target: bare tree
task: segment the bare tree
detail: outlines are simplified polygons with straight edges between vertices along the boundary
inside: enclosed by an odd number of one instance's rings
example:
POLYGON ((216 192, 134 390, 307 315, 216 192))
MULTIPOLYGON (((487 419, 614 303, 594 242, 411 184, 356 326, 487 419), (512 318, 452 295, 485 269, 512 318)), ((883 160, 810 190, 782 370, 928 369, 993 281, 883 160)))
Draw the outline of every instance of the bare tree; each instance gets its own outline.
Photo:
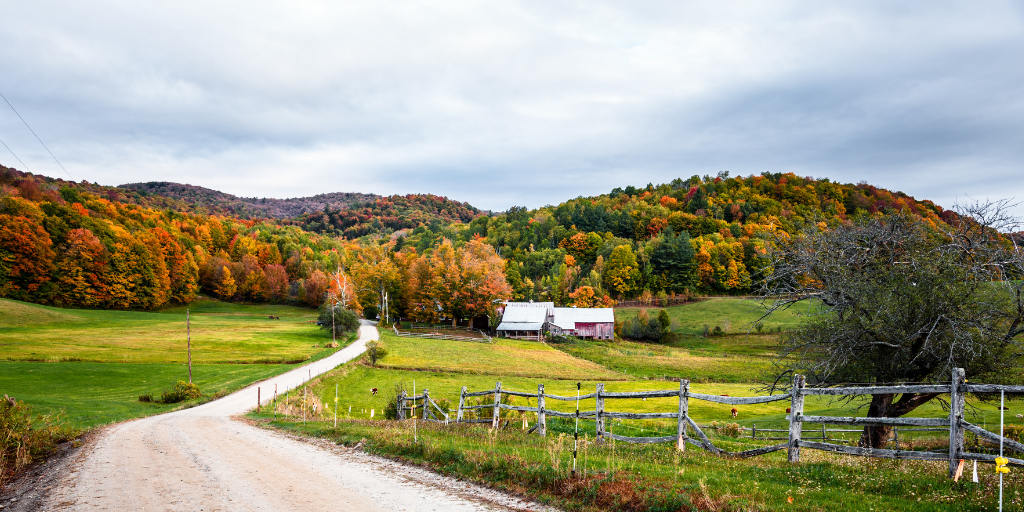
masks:
MULTIPOLYGON (((1016 227, 1018 221, 1008 213, 1009 201, 989 201, 960 205, 949 224, 935 223, 905 211, 826 228, 822 225, 812 226, 788 240, 779 240, 762 300, 768 315, 811 299, 822 304, 805 325, 782 336, 775 366, 776 383, 792 372, 805 373, 810 383, 827 384, 933 383, 948 380, 953 367, 964 367, 968 378, 1005 383, 1019 373, 1006 371, 1016 367, 1022 354, 1021 337, 1024 332, 1024 254, 1005 233, 1016 227)), ((938 394, 873 395, 867 415, 873 417, 899 417, 936 398, 938 394)), ((889 438, 890 427, 866 427, 860 443, 865 446, 883 447, 889 438)))

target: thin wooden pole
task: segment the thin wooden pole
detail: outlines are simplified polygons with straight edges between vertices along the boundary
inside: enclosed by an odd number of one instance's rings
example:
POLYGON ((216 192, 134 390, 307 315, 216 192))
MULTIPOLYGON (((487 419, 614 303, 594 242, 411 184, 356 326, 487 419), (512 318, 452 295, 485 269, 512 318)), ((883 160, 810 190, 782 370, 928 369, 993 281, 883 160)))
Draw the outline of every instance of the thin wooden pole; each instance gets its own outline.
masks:
MULTIPOLYGON (((1000 449, 999 457, 1003 459, 1003 443, 1005 434, 1004 429, 1005 394, 1005 390, 1000 390, 1001 401, 1000 402, 1000 444, 999 451, 1000 449)), ((1002 512, 1003 508, 1003 471, 999 471, 999 512, 1002 512)), ((962 375, 963 370, 959 369, 962 375)))
POLYGON ((458 407, 457 412, 456 422, 461 422, 463 418, 464 412, 463 408, 465 404, 465 395, 467 392, 467 387, 463 386, 460 393, 460 398, 458 407))
POLYGON ((545 398, 545 384, 538 384, 538 425, 537 427, 539 435, 543 437, 546 436, 546 421, 545 398))
POLYGON ((424 395, 422 404, 422 419, 425 421, 429 419, 428 414, 430 401, 429 398, 429 390, 425 387, 423 395, 424 395))
POLYGON ((964 437, 963 429, 960 423, 963 418, 965 403, 964 393, 965 375, 964 368, 953 368, 950 389, 949 436, 949 477, 954 479, 960 455, 963 451, 964 437))
POLYGON ((688 394, 689 380, 684 379, 680 379, 679 397, 677 427, 677 449, 680 451, 685 451, 685 442, 687 423, 686 419, 688 415, 688 394))
POLYGON ((192 367, 191 354, 190 331, 190 311, 188 308, 186 311, 187 337, 187 351, 189 383, 192 383, 192 367))
POLYGON ((595 419, 595 424, 596 436, 598 440, 602 440, 605 429, 605 425, 603 413, 604 413, 604 398, 602 394, 604 390, 604 384, 599 382, 596 386, 595 398, 596 396, 595 419))
POLYGON ((415 379, 413 383, 414 387, 413 398, 412 396, 413 402, 412 409, 410 410, 410 414, 412 418, 413 422, 414 432, 414 443, 418 442, 418 434, 417 427, 415 410, 416 404, 416 384, 415 379))
POLYGON ((494 396, 493 414, 492 421, 492 428, 496 429, 499 425, 500 421, 500 408, 501 386, 501 382, 497 381, 494 396))
POLYGON ((256 407, 257 412, 260 412, 261 397, 260 396, 261 390, 259 386, 257 390, 258 391, 257 396, 257 409, 256 407))
POLYGON ((579 422, 579 404, 581 387, 581 383, 577 381, 577 387, 576 410, 575 416, 574 439, 573 464, 572 475, 575 476, 576 472, 576 466, 578 446, 579 422))
POLYGON ((805 378, 801 375, 794 375, 792 391, 790 420, 788 454, 788 461, 792 463, 799 462, 799 445, 801 438, 802 421, 801 418, 803 411, 804 399, 803 390, 805 383, 805 378))
POLYGON ((302 412, 303 414, 303 423, 305 423, 306 419, 306 408, 307 392, 307 388, 304 387, 303 392, 302 412))
POLYGON ((336 429, 337 425, 337 421, 338 397, 338 383, 336 383, 336 392, 334 400, 334 426, 336 429))

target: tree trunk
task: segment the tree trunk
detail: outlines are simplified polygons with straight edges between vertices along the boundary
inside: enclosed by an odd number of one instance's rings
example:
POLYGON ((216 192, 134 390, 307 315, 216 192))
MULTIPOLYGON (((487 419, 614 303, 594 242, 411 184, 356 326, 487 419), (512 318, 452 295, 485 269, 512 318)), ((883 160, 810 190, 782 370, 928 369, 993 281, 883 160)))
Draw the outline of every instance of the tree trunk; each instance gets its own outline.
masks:
MULTIPOLYGON (((895 394, 877 394, 872 396, 872 400, 869 406, 868 417, 880 417, 893 418, 900 417, 909 413, 925 403, 936 397, 939 393, 903 393, 899 400, 894 403, 895 394)), ((858 446, 874 448, 884 448, 887 443, 892 431, 892 426, 866 426, 858 446)))
MULTIPOLYGON (((878 448, 884 448, 888 441, 892 427, 875 425, 877 426, 865 426, 859 445, 863 447, 878 448)), ((892 404, 895 394, 877 394, 872 396, 872 400, 869 406, 867 417, 890 417, 892 404)))

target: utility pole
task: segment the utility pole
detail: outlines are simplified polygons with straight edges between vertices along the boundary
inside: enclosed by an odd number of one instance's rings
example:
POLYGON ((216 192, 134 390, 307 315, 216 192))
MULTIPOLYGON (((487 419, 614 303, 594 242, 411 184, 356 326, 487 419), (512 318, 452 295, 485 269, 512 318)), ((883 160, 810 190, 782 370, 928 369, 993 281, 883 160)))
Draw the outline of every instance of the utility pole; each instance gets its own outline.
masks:
POLYGON ((187 337, 188 368, 189 378, 189 383, 192 383, 192 368, 191 355, 190 332, 190 317, 189 308, 186 311, 187 337))

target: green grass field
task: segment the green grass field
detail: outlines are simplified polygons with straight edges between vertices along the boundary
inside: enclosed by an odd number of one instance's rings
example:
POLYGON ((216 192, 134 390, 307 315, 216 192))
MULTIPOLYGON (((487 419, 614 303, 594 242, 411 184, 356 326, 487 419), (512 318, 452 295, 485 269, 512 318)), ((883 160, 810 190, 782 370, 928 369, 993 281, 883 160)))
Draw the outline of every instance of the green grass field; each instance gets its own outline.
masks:
MULTIPOLYGON (((991 466, 981 466, 984 486, 948 481, 944 463, 872 460, 804 450, 801 464, 789 465, 783 452, 746 460, 727 460, 691 447, 681 454, 670 445, 588 444, 579 462, 588 469, 585 485, 572 482, 567 472, 571 447, 572 422, 548 418, 550 435, 546 440, 522 433, 523 420, 532 427, 537 413, 501 412, 512 428, 489 432, 485 426, 419 424, 419 443, 412 443, 412 425, 378 421, 397 388, 420 392, 428 388, 432 399, 456 407, 463 385, 471 391, 491 390, 501 380, 503 389, 534 393, 541 382, 549 394, 574 396, 578 380, 585 394, 604 381, 606 391, 678 389, 678 384, 661 376, 692 378, 691 392, 736 396, 765 395, 759 381, 771 360, 778 334, 735 334, 707 339, 681 327, 680 339, 672 346, 618 341, 552 344, 506 340, 490 344, 385 336, 390 353, 371 368, 364 359, 330 372, 309 385, 321 415, 304 425, 287 416, 278 416, 273 426, 353 444, 365 438, 370 451, 429 465, 436 470, 522 493, 575 510, 673 510, 675 505, 703 510, 833 510, 842 511, 901 510, 989 510, 994 501, 991 466), (331 426, 336 388, 340 422, 337 430, 331 426), (609 493, 626 497, 620 502, 606 500, 609 493)), ((738 451, 781 442, 749 439, 752 429, 786 429, 788 400, 766 404, 739 406, 736 419, 731 416, 732 406, 690 400, 690 414, 700 425, 738 423, 743 429, 737 439, 710 427, 707 433, 721 449, 738 451)), ((740 308, 733 321, 749 316, 748 301, 726 298, 668 309, 674 319, 726 314, 730 305, 740 308)), ((662 420, 609 420, 610 431, 627 436, 674 436, 675 419, 662 420)), ((850 402, 808 396, 804 413, 835 416, 865 416, 866 397, 850 402)), ((675 412, 677 398, 653 399, 607 399, 606 410, 625 412, 675 412)), ((944 449, 946 432, 914 432, 900 430, 903 449, 944 449)), ((998 407, 971 399, 968 420, 990 428, 998 422, 998 407)), ((949 414, 937 400, 915 410, 912 416, 940 418, 949 414)), ((279 412, 295 412, 301 396, 295 393, 283 398, 279 412)), ((547 400, 547 408, 571 412, 576 403, 547 400)), ((829 438, 855 442, 860 432, 829 432, 829 438)), ((1007 498, 1018 511, 1024 497, 1016 486, 1007 498)), ((803 320, 792 312, 777 324, 788 329, 803 320)), ((581 419, 580 430, 593 440, 594 421, 581 419)), ((1019 402, 1009 402, 1008 421, 1024 410, 1019 402)), ((535 406, 535 400, 515 396, 513 405, 535 406)), ((490 404, 492 397, 470 399, 470 404, 490 404)), ((594 399, 580 401, 582 410, 594 409, 594 399)), ((805 430, 818 430, 820 425, 804 423, 805 430)), ((491 409, 480 409, 480 417, 490 417, 491 409)), ((1024 483, 1016 474, 1012 485, 1024 483)))
MULTIPOLYGON (((151 394, 158 398, 162 391, 170 389, 177 380, 188 380, 187 365, 177 364, 43 363, 31 362, 0 362, 0 394, 6 394, 29 403, 37 413, 64 412, 68 424, 76 428, 89 428, 113 422, 150 415, 178 408, 181 404, 142 403, 138 401, 138 395, 151 394)), ((193 366, 193 380, 204 394, 211 395, 237 390, 253 382, 264 379, 291 369, 291 365, 198 364, 193 366)))
POLYGON ((424 344, 425 339, 398 337, 385 330, 382 335, 389 352, 388 356, 378 364, 384 368, 424 370, 462 373, 578 380, 587 379, 624 380, 626 376, 609 370, 600 364, 578 359, 540 342, 497 338, 491 343, 434 340, 435 343, 424 344))
MULTIPOLYGON (((186 361, 185 306, 154 312, 84 310, 62 309, 0 299, 0 360, 56 362, 67 361, 148 363, 177 363, 186 361)), ((240 305, 202 299, 188 306, 191 310, 192 357, 194 363, 289 363, 300 362, 314 356, 328 337, 308 322, 316 317, 314 310, 289 306, 265 305, 240 305), (269 320, 270 315, 280 316, 280 320, 269 320)))
MULTIPOLYGON (((207 300, 154 312, 70 310, 0 299, 0 392, 24 401, 40 414, 64 411, 68 424, 77 428, 89 428, 107 423, 164 412, 182 406, 138 402, 138 395, 151 394, 157 398, 178 380, 187 380, 185 325, 185 309, 191 310, 193 379, 206 396, 228 392, 294 368, 295 364, 325 357, 336 350, 324 347, 331 335, 308 322, 317 316, 312 309, 273 305, 243 305, 207 300), (280 316, 280 320, 269 320, 269 315, 280 316)), ((355 339, 338 340, 343 346, 355 339)))
MULTIPOLYGON (((713 330, 716 326, 721 327, 726 334, 757 333, 753 324, 763 316, 765 310, 758 300, 731 298, 712 298, 698 302, 665 308, 672 322, 672 331, 687 336, 698 336, 703 334, 705 326, 713 330)), ((809 309, 808 304, 778 312, 762 322, 765 331, 788 330, 799 326, 813 309, 809 309)), ((617 319, 634 316, 641 308, 617 308, 614 313, 617 319)), ((661 308, 653 307, 648 309, 653 318, 661 308)))

